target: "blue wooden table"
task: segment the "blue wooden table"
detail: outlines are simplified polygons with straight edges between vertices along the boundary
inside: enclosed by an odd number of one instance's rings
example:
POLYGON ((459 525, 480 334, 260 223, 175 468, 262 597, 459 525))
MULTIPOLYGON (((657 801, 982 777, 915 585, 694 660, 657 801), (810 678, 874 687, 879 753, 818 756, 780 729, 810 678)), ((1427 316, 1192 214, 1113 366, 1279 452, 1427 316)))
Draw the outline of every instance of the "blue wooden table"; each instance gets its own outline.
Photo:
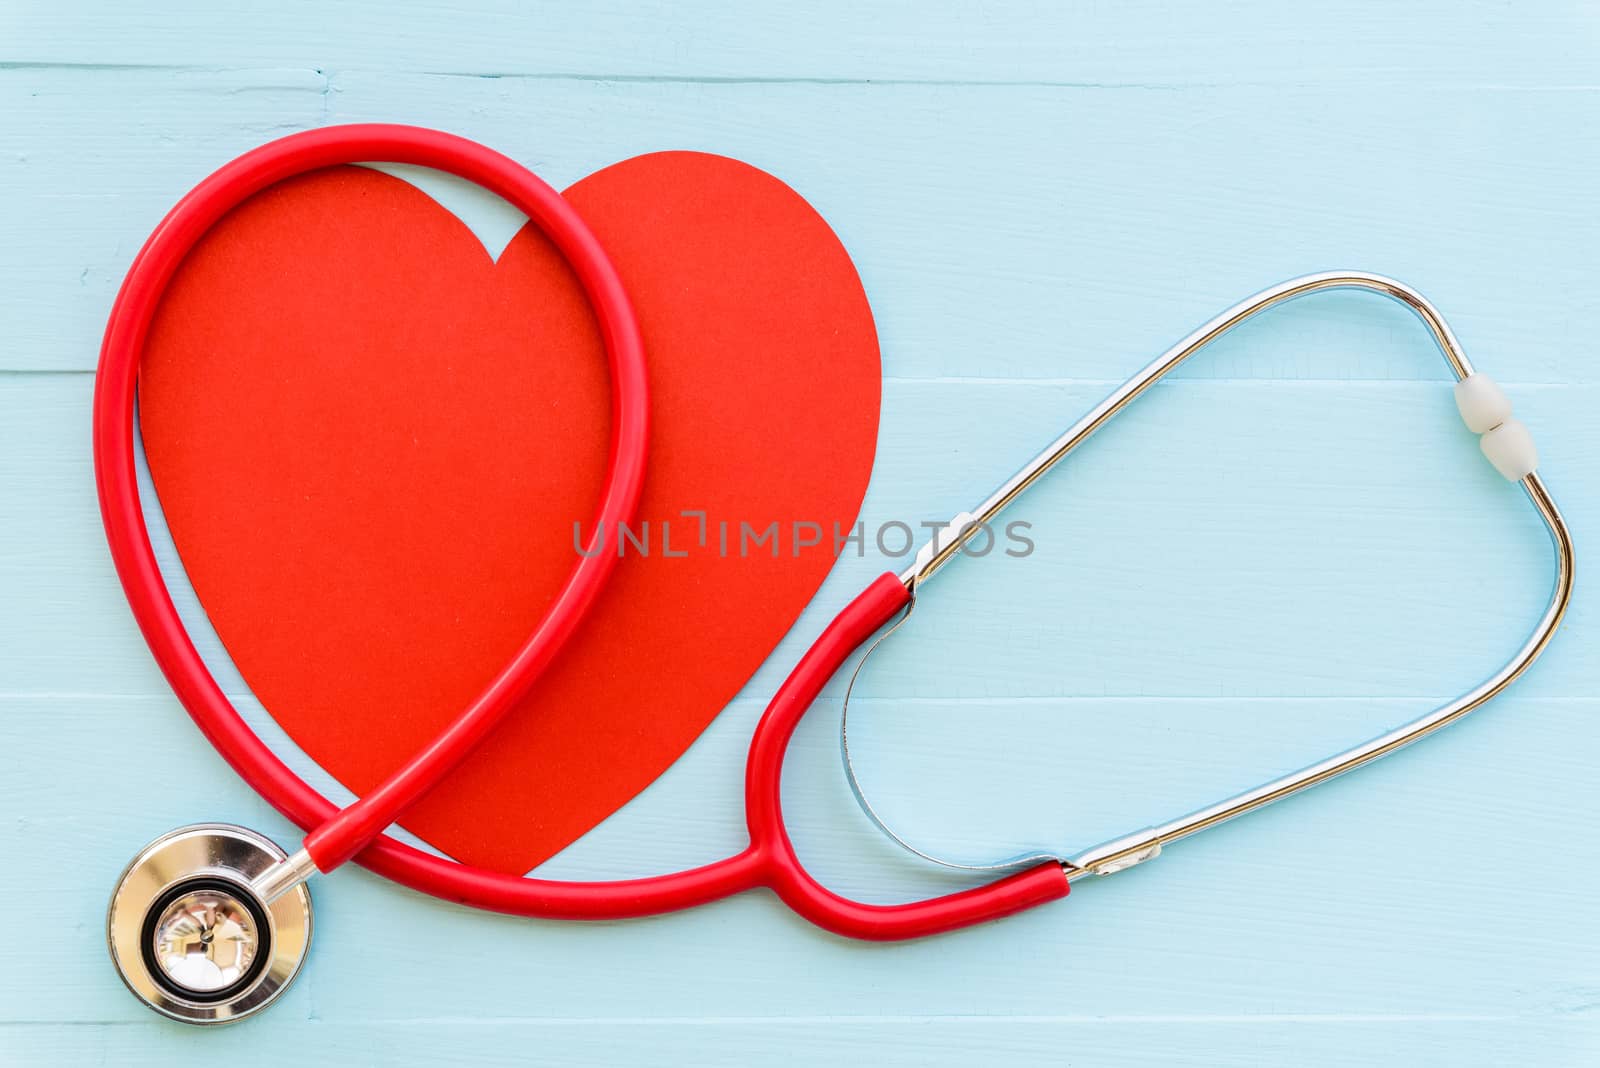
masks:
MULTIPOLYGON (((87 440, 97 335, 130 256, 171 201, 222 161, 275 135, 330 123, 387 119, 453 129, 516 156, 559 185, 638 152, 693 147, 743 158, 789 181, 832 222, 856 259, 880 324, 886 377, 880 456, 863 518, 944 518, 969 504, 1131 371, 1222 306, 1286 276, 1335 266, 1384 271, 1420 286, 1452 319, 1474 361, 1505 384, 1542 445, 1544 472, 1584 551, 1600 526, 1600 209, 1600 11, 1591 3, 1282 3, 964 4, 524 4, 177 4, 163 17, 120 4, 7 0, 0 17, 0 793, 0 1063, 769 1063, 956 1064, 999 1057, 1074 1064, 1594 1064, 1600 1057, 1600 855, 1592 818, 1600 738, 1595 616, 1582 591, 1547 659, 1505 697, 1436 739, 1021 918, 913 945, 863 946, 818 933, 761 893, 663 919, 595 926, 520 921, 455 909, 351 870, 316 886, 319 932, 308 972, 269 1015, 204 1033, 159 1021, 127 997, 105 961, 101 918, 108 887, 135 846, 178 823, 222 818, 295 837, 206 747, 151 664, 113 577, 98 520, 87 440)), ((1339 294, 1299 305, 1232 335, 1096 439, 1026 502, 1039 550, 1026 561, 962 562, 864 676, 857 750, 885 812, 921 842, 959 853, 1078 848, 1178 813, 1392 726, 1472 685, 1514 650, 1547 595, 1550 551, 1536 517, 1476 454, 1429 341, 1397 306, 1339 294)), ((743 841, 737 805, 743 745, 773 685, 832 612, 884 561, 843 559, 811 609, 736 702, 663 780, 544 870, 599 877, 655 872, 714 859, 743 841)), ((836 762, 837 688, 802 729, 785 785, 803 859, 840 891, 886 901, 952 885, 892 851, 855 811, 836 762)))

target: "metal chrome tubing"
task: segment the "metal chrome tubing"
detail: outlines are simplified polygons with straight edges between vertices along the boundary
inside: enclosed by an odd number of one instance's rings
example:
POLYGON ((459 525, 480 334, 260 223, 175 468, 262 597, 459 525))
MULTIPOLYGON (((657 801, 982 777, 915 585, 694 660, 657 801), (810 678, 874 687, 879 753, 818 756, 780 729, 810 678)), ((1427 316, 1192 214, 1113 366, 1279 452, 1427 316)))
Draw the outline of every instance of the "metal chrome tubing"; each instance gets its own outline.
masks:
MULTIPOLYGON (((1500 693, 1538 658, 1558 627, 1568 607, 1573 586, 1574 552, 1568 528, 1537 472, 1519 481, 1548 529, 1555 553, 1556 572, 1549 604, 1527 641, 1502 667, 1471 691, 1412 721, 1315 764, 1163 824, 1117 838, 1061 862, 1070 880, 1093 874, 1110 874, 1158 856, 1161 847, 1326 781, 1396 751, 1456 721, 1500 693)), ((1474 370, 1445 320, 1428 300, 1411 287, 1384 276, 1364 272, 1338 271, 1304 276, 1281 283, 1235 305, 1197 329, 1121 385, 970 512, 961 513, 922 547, 911 566, 898 577, 914 593, 957 553, 973 532, 991 523, 1000 512, 1128 404, 1188 358, 1242 322, 1274 306, 1323 290, 1356 289, 1380 293, 1411 309, 1426 326, 1457 381, 1468 377, 1474 370)))

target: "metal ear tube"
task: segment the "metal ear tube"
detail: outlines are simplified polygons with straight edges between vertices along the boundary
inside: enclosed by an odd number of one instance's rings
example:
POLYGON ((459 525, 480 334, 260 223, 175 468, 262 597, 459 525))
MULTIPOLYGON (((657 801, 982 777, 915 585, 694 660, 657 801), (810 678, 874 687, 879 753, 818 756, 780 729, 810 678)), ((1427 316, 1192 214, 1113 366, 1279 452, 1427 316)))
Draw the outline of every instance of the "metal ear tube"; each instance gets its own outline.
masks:
MULTIPOLYGON (((1508 661, 1478 686, 1421 717, 1329 758, 1193 812, 1059 860, 1069 879, 1111 874, 1159 856, 1166 845, 1346 773, 1434 733, 1487 702, 1523 673, 1540 656, 1565 615, 1572 591, 1574 552, 1569 530, 1536 470, 1539 459, 1527 429, 1511 416, 1511 401, 1488 376, 1475 371, 1443 317, 1421 293, 1394 279, 1364 272, 1334 271, 1291 279, 1238 303, 1197 329, 1125 382, 969 513, 964 512, 934 535, 900 578, 913 595, 955 556, 975 528, 990 523, 1023 492, 1160 379, 1235 326, 1271 308, 1322 291, 1348 289, 1376 292, 1405 306, 1425 325, 1456 380, 1454 398, 1466 427, 1480 436, 1480 449, 1501 474, 1521 486, 1549 532, 1554 552, 1555 573, 1549 603, 1527 640, 1508 661)), ((973 863, 942 859, 913 845, 886 824, 868 800, 850 756, 848 741, 849 696, 862 668, 859 664, 846 692, 840 728, 841 752, 851 789, 866 816, 896 844, 922 858, 958 870, 1007 870, 1035 863, 1046 854, 1033 853, 996 863, 973 863)))

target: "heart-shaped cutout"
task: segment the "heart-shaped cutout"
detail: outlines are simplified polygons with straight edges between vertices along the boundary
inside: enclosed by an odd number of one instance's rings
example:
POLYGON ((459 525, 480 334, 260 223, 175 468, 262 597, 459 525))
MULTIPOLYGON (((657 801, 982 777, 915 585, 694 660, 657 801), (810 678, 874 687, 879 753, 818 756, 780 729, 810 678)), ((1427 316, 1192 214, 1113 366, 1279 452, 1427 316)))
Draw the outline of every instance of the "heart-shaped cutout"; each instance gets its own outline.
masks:
MULTIPOLYGON (((496 673, 531 629, 575 561, 574 523, 592 516, 606 459, 610 393, 597 327, 574 276, 542 234, 525 226, 494 263, 468 228, 414 186, 372 169, 339 166, 276 185, 229 214, 198 245, 173 280, 151 331, 140 380, 140 424, 155 488, 187 573, 216 631, 252 690, 292 739, 346 787, 364 793, 422 746, 496 673)), ((402 818, 402 825, 458 860, 520 874, 560 850, 638 793, 678 757, 747 680, 811 598, 832 564, 832 530, 853 527, 873 467, 881 387, 878 348, 869 306, 849 256, 824 220, 794 191, 760 170, 719 156, 675 151, 633 158, 595 173, 565 191, 612 257, 639 313, 651 376, 651 450, 641 518, 649 523, 648 555, 633 542, 590 619, 535 689, 471 758, 402 818), (743 523, 757 536, 778 522, 778 545, 740 538, 743 523)))

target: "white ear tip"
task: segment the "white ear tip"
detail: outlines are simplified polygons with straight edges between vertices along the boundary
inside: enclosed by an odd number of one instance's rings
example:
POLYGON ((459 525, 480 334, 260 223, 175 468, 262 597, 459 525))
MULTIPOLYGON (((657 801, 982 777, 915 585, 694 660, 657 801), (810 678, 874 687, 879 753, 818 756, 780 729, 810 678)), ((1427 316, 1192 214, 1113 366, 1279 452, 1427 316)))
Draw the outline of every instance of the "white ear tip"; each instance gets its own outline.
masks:
POLYGON ((1455 401, 1464 424, 1474 433, 1484 434, 1510 419, 1512 415, 1512 406, 1508 397, 1488 374, 1474 373, 1457 383, 1454 389, 1455 401))
POLYGON ((1507 419, 1480 437, 1480 448, 1499 473, 1508 480, 1516 481, 1534 472, 1538 465, 1537 451, 1530 433, 1524 424, 1514 419, 1507 419))

